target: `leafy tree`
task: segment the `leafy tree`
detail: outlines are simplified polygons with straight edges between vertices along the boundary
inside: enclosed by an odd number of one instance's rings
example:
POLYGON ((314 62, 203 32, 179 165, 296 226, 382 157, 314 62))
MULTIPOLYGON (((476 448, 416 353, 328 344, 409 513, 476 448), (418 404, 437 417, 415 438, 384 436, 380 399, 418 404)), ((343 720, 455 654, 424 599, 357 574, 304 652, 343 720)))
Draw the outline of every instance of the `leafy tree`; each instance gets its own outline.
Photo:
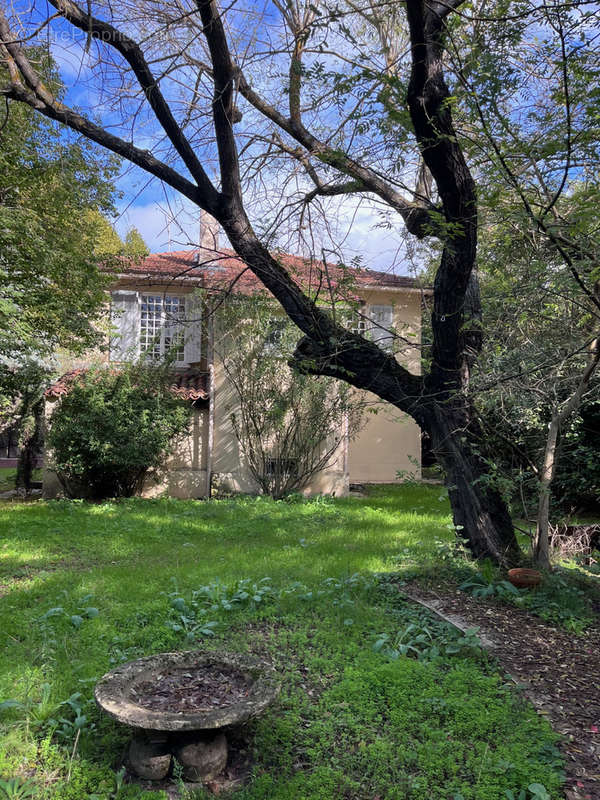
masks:
POLYGON ((119 258, 139 259, 148 255, 150 251, 138 230, 134 227, 130 228, 123 241, 107 217, 97 210, 93 209, 88 211, 85 216, 87 222, 94 231, 93 251, 96 258, 106 265, 119 258))
POLYGON ((96 209, 89 209, 84 216, 87 224, 94 230, 93 251, 94 257, 99 261, 105 263, 123 254, 124 244, 120 237, 107 217, 96 209))
MULTIPOLYGON (((10 67, 10 80, 1 93, 10 100, 24 103, 80 132, 154 175, 219 221, 237 253, 276 298, 303 334, 293 356, 299 371, 340 378, 372 392, 413 417, 429 435, 446 471, 454 519, 475 554, 506 563, 519 555, 507 504, 488 479, 489 467, 481 453, 481 432, 470 388, 473 369, 482 347, 481 306, 476 276, 478 204, 475 180, 467 162, 474 130, 480 167, 494 154, 510 168, 510 154, 494 149, 494 130, 503 131, 502 121, 520 120, 534 143, 540 126, 552 124, 552 106, 569 107, 570 131, 583 130, 593 107, 583 99, 576 107, 568 103, 564 68, 570 52, 590 52, 589 19, 594 4, 563 5, 507 3, 477 9, 458 0, 384 5, 280 0, 255 24, 274 45, 270 58, 264 60, 245 31, 252 4, 221 9, 215 0, 200 0, 175 7, 142 3, 144 24, 138 29, 126 0, 108 7, 51 1, 60 16, 92 41, 104 76, 110 74, 116 81, 103 83, 112 108, 120 110, 123 135, 115 132, 115 110, 105 126, 58 102, 33 68, 6 18, 0 18, 0 34, 10 67), (315 302, 328 278, 325 268, 314 292, 303 292, 253 227, 245 200, 265 195, 262 184, 268 173, 274 179, 275 225, 292 218, 300 232, 316 205, 346 194, 374 197, 389 216, 400 217, 411 237, 437 239, 439 250, 431 319, 432 342, 425 373, 415 376, 374 342, 347 330, 315 302), (506 75, 493 72, 517 52, 532 52, 532 61, 506 75), (532 114, 512 101, 550 96, 549 117, 541 99, 532 114), (498 125, 490 126, 498 86, 505 89, 498 125), (157 123, 156 147, 147 150, 148 118, 157 123), (218 153, 219 181, 211 181, 205 166, 218 153), (495 26, 490 60, 481 38, 495 26), (131 125, 145 139, 143 148, 131 142, 131 125), (159 75, 149 65, 163 63, 167 53, 170 67, 159 75), (503 22, 522 21, 502 37, 503 22), (459 59, 463 44, 473 56, 463 64, 459 59), (522 78, 511 96, 515 74, 522 78), (134 104, 131 85, 140 91, 134 104), (165 155, 164 137, 173 149, 165 155), (550 79, 536 84, 538 73, 550 79)), ((533 205, 527 194, 519 198, 535 228, 559 251, 572 275, 580 275, 581 248, 562 242, 554 214, 554 196, 571 181, 577 137, 569 135, 564 170, 557 169, 552 150, 539 149, 529 171, 546 175, 550 198, 533 205)), ((36 23, 24 14, 12 26, 32 32, 36 23)))
POLYGON ((127 233, 125 238, 124 255, 132 259, 139 259, 149 255, 150 251, 139 231, 135 227, 131 227, 127 233))
MULTIPOLYGON (((80 353, 100 340, 97 323, 101 316, 106 278, 100 274, 93 253, 96 228, 86 215, 90 210, 110 213, 115 192, 113 183, 117 167, 116 159, 85 139, 75 140, 51 122, 22 105, 10 104, 0 134, 0 392, 8 402, 8 393, 14 383, 11 374, 18 365, 32 359, 40 361, 52 355, 59 346, 80 353)), ((42 72, 56 86, 56 75, 51 62, 37 51, 42 72)))
POLYGON ((130 496, 141 490, 148 472, 162 464, 173 438, 187 430, 190 408, 185 402, 173 395, 170 389, 172 376, 168 367, 145 365, 122 365, 118 370, 92 369, 74 379, 66 396, 61 399, 51 418, 47 441, 52 453, 52 466, 68 496, 95 499, 130 496))

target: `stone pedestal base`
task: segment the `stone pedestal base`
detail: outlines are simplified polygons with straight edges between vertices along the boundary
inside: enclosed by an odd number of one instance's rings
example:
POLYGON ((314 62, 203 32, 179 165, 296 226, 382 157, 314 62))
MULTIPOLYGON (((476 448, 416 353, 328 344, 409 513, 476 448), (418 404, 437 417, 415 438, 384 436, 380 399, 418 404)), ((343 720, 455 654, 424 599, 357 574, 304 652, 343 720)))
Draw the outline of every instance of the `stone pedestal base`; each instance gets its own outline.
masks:
POLYGON ((211 780, 224 770, 227 762, 228 751, 226 738, 223 732, 196 732, 167 735, 149 731, 141 731, 136 734, 131 742, 128 755, 129 767, 138 777, 148 780, 160 781, 167 777, 171 767, 173 755, 182 767, 184 779, 191 782, 203 782, 211 780))
POLYGON ((194 782, 210 780, 223 771, 227 762, 228 749, 225 735, 220 732, 216 734, 199 735, 187 737, 179 742, 173 749, 173 754, 183 769, 183 776, 186 780, 194 782))
POLYGON ((171 748, 167 737, 150 733, 139 732, 133 739, 130 744, 128 756, 130 769, 139 777, 149 780, 162 780, 167 776, 171 765, 171 748))

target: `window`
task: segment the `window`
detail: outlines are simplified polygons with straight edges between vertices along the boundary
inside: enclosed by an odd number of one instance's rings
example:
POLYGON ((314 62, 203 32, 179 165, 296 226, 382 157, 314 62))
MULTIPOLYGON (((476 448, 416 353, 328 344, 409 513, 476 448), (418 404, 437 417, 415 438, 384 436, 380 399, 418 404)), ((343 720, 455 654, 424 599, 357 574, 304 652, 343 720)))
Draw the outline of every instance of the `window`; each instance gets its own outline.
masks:
POLYGON ((356 310, 350 314, 347 324, 347 328, 353 333, 358 335, 365 336, 368 330, 368 320, 365 315, 364 310, 356 310))
POLYGON ((264 343, 264 351, 270 354, 277 354, 281 352, 284 333, 287 325, 287 319, 275 318, 269 321, 264 343))
POLYGON ((140 306, 140 351, 149 358, 159 360, 167 356, 171 357, 176 362, 185 362, 184 334, 185 314, 185 302, 184 297, 164 295, 142 295, 140 306))
POLYGON ((374 305, 370 307, 370 317, 371 323, 370 330, 372 340, 384 350, 391 351, 393 347, 395 336, 393 329, 393 306, 389 305, 374 305))
POLYGON ((272 478, 295 475, 298 471, 298 459, 290 458, 282 458, 270 457, 265 460, 265 476, 272 478))
POLYGON ((169 356, 176 365, 182 366, 201 362, 202 328, 201 300, 191 295, 184 296, 155 293, 140 293, 130 290, 116 290, 111 297, 111 306, 113 333, 110 343, 110 358, 114 361, 132 361, 142 356, 156 361, 169 356))

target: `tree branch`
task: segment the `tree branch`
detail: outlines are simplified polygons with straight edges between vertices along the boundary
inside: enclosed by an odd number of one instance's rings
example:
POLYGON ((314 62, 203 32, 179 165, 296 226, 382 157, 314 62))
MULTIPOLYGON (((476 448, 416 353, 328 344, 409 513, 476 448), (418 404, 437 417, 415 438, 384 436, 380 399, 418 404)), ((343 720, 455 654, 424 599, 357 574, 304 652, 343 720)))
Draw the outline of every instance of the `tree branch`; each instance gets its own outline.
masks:
POLYGON ((410 202, 383 180, 372 170, 356 161, 346 154, 332 148, 316 138, 302 125, 287 118, 252 89, 241 70, 237 68, 236 78, 240 92, 248 102, 305 148, 307 152, 326 164, 335 168, 344 174, 364 185, 366 191, 371 191, 385 201, 402 216, 409 232, 420 239, 433 234, 437 226, 438 218, 435 207, 431 203, 421 202, 410 202))
POLYGON ((82 11, 73 0, 50 0, 51 4, 74 26, 114 48, 129 64, 157 119, 209 203, 214 209, 219 195, 210 181, 160 90, 158 83, 150 69, 138 44, 128 36, 110 24, 82 11))

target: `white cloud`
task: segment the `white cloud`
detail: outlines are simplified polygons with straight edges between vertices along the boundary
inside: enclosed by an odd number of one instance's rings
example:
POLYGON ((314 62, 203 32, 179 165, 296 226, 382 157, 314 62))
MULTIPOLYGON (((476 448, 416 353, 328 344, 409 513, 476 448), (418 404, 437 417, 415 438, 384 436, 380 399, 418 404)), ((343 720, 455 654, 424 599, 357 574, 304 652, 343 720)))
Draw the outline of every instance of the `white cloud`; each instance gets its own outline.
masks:
POLYGON ((169 205, 156 202, 131 206, 123 208, 115 224, 118 233, 123 238, 131 227, 136 227, 152 252, 163 252, 192 249, 197 246, 199 233, 199 210, 190 203, 185 201, 174 200, 169 205))

